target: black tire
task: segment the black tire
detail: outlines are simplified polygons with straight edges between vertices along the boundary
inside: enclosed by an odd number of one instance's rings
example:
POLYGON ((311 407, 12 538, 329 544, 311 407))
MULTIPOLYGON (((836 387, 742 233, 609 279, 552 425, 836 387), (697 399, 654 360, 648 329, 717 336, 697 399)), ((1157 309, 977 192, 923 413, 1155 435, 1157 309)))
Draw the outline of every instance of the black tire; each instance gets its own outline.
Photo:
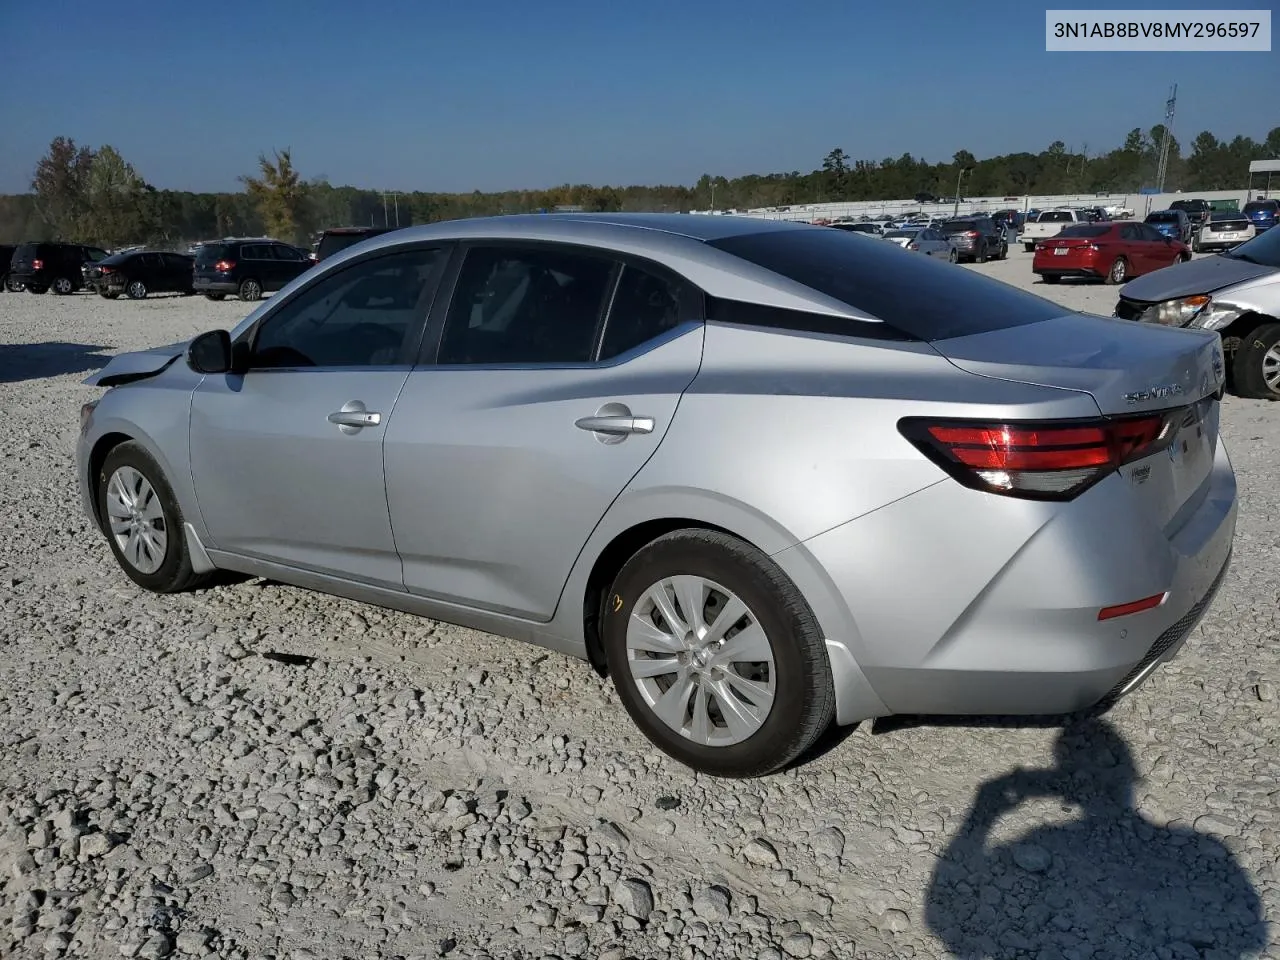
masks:
POLYGON ((1023 243, 1025 251, 1026 252, 1030 253, 1034 252, 1035 247, 1035 243, 1023 243))
POLYGON ((68 295, 74 292, 76 288, 76 284, 71 278, 65 277, 56 277, 49 286, 49 291, 56 295, 68 295))
POLYGON ((1109 269, 1104 282, 1111 285, 1116 285, 1123 284, 1128 278, 1129 267, 1126 259, 1122 256, 1116 258, 1109 269))
POLYGON ((956 250, 953 248, 949 251, 948 258, 948 262, 952 264, 957 263, 959 258, 956 250))
POLYGON ((988 261, 989 255, 985 241, 979 248, 974 258, 974 262, 980 264, 984 264, 988 261))
POLYGON ((0 293, 8 292, 12 292, 10 289, 9 278, 7 274, 0 275, 0 293))
POLYGON ((1046 284, 1053 285, 1059 283, 1062 278, 1058 275, 1042 275, 1041 279, 1046 284))
POLYGON ((205 293, 204 295, 209 301, 218 302, 224 301, 227 295, 224 293, 205 293))
POLYGON ((180 508, 171 487, 158 464, 142 445, 134 441, 127 441, 113 448, 107 455, 95 479, 100 526, 118 563, 127 576, 144 589, 159 593, 172 593, 191 589, 206 582, 210 576, 193 572, 184 532, 184 523, 180 508), (122 467, 130 467, 145 478, 159 500, 166 537, 165 553, 159 568, 149 573, 139 570, 126 558, 111 531, 107 510, 107 488, 112 475, 122 467))
POLYGON ((603 646, 614 685, 626 710, 648 739, 669 755, 699 772, 722 777, 739 778, 763 776, 785 767, 803 754, 832 723, 835 707, 833 681, 822 633, 812 612, 797 588, 766 554, 723 532, 685 528, 662 536, 637 552, 623 567, 607 595, 601 617, 603 646), (725 746, 698 745, 671 728, 655 715, 640 692, 627 664, 626 631, 635 605, 653 584, 680 574, 696 575, 713 581, 741 598, 770 639, 776 672, 774 700, 762 726, 743 741, 725 746))
POLYGON ((1192 249, 1193 253, 1198 253, 1202 252, 1202 247, 1198 235, 1192 242, 1192 249))
POLYGON ((135 300, 145 299, 148 293, 145 283, 140 280, 134 280, 129 282, 126 288, 126 293, 129 298, 135 300))
POLYGON ((28 293, 36 295, 42 295, 46 293, 49 287, 40 285, 26 284, 25 288, 28 293))
POLYGON ((262 299, 262 288, 260 283, 256 279, 248 278, 241 282, 238 291, 238 296, 241 301, 252 302, 262 299))
POLYGON ((1280 380, 1273 379, 1280 370, 1280 358, 1267 356, 1273 351, 1280 353, 1280 323, 1269 323, 1258 327, 1249 336, 1242 338, 1233 358, 1232 372, 1235 391, 1242 397, 1253 399, 1280 400, 1280 380), (1272 374, 1274 386, 1268 385, 1267 373, 1272 374))
POLYGON ((1002 240, 997 258, 997 259, 1002 261, 1007 259, 1009 250, 1008 243, 1002 240))

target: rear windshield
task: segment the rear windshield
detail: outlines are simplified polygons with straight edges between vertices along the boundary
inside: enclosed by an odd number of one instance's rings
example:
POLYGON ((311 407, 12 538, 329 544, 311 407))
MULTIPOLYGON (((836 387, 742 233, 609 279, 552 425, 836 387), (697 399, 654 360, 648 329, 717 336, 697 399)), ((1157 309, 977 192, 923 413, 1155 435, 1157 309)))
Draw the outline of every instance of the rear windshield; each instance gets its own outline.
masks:
POLYGON ((323 259, 369 238, 374 234, 364 233, 356 233, 352 234, 330 234, 323 236, 318 245, 316 253, 318 258, 323 259))
POLYGON ((1069 211, 1046 211, 1038 216, 1036 222, 1042 223, 1063 222, 1074 222, 1073 214, 1069 211))
MULTIPOLYGON (((979 274, 925 256, 904 256, 895 244, 866 243, 844 232, 824 229, 798 229, 735 236, 712 241, 710 245, 870 314, 917 339, 931 341, 986 332, 1048 320, 1068 312, 1056 304, 979 274)), ((857 336, 860 323, 849 321, 849 336, 857 336)))
POLYGON ((220 260, 228 258, 231 253, 231 246, 227 244, 202 244, 197 250, 194 262, 202 264, 214 263, 220 260))
POLYGON ((1100 237, 1114 229, 1108 225, 1086 224, 1079 224, 1066 227, 1057 234, 1057 238, 1069 238, 1073 237, 1086 238, 1100 237))
POLYGON ((35 244, 22 244, 17 247, 14 254, 15 258, 31 259, 39 257, 39 245, 35 244))
POLYGON ((978 225, 975 221, 963 220, 945 222, 939 229, 944 233, 948 234, 977 229, 978 225))
POLYGON ((1145 223, 1158 223, 1177 222, 1178 220, 1176 213, 1164 212, 1152 213, 1145 218, 1145 223))
POLYGON ((1275 212, 1280 206, 1280 202, 1272 200, 1266 201, 1256 201, 1247 203, 1242 211, 1246 214, 1267 211, 1275 212))

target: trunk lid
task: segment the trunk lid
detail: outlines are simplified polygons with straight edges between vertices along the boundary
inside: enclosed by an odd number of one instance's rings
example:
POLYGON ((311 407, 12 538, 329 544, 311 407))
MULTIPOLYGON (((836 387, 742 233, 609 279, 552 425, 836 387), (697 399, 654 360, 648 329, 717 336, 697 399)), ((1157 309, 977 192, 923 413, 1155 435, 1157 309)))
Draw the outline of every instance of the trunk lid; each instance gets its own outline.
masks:
POLYGON ((1142 509, 1171 536, 1194 510, 1207 486, 1218 438, 1218 392, 1226 381, 1221 342, 1217 333, 1176 329, 1075 313, 1039 323, 931 343, 953 365, 980 376, 1090 393, 1102 414, 1110 416, 1130 416, 1148 413, 1167 416, 1172 442, 1155 454, 1124 466, 1122 471, 1141 492, 1142 509))

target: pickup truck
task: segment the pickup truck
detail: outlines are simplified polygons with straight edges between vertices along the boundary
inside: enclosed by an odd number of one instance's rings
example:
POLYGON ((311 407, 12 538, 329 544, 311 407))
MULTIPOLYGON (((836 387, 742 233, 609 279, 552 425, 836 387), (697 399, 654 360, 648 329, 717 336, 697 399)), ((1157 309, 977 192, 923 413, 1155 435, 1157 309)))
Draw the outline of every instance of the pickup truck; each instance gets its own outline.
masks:
POLYGON ((1051 238, 1067 226, 1076 223, 1083 222, 1083 217, 1078 211, 1067 209, 1056 209, 1041 212, 1035 219, 1024 224, 1021 235, 1021 239, 1027 252, 1032 252, 1037 242, 1051 238))

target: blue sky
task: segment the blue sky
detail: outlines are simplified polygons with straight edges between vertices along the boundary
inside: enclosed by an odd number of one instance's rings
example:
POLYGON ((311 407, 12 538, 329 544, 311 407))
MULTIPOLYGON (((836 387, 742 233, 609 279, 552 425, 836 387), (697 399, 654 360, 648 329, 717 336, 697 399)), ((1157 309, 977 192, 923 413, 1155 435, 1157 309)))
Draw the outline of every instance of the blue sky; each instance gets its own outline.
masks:
MULTIPOLYGON (((641 0, 470 0, 215 0, 211 2, 64 0, 0 1, 0 192, 21 191, 52 136, 63 134, 90 145, 113 144, 158 188, 232 191, 260 151, 290 147, 302 174, 365 187, 457 191, 544 187, 564 183, 691 183, 704 172, 722 175, 813 169, 834 145, 864 160, 911 154, 939 161, 964 148, 981 157, 1018 150, 1039 151, 1055 139, 1096 152, 1117 146, 1131 128, 1159 123, 1169 83, 1180 82, 1176 131, 1184 145, 1201 130, 1260 138, 1280 121, 1280 52, 1237 54, 1049 54, 1044 51, 1044 5, 1017 0, 881 2, 877 0, 641 0)), ((1250 4, 1200 2, 1179 7, 1232 8, 1250 4)))

